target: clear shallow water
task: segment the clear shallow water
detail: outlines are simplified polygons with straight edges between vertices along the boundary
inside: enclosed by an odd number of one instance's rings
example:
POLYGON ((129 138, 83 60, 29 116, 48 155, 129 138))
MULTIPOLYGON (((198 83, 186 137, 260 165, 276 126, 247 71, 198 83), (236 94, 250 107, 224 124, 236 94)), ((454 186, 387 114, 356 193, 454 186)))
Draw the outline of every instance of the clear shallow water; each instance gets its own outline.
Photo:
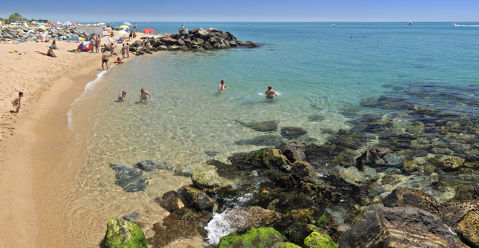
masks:
MULTIPOLYGON (((336 27, 320 23, 303 24, 239 23, 235 24, 187 23, 188 28, 213 27, 230 32, 242 41, 251 40, 262 46, 255 49, 235 49, 201 52, 166 52, 134 59, 123 65, 115 67, 102 77, 95 86, 74 104, 72 111, 72 127, 87 144, 84 168, 78 173, 79 189, 86 192, 85 201, 95 202, 95 208, 124 208, 125 215, 131 210, 125 202, 135 203, 135 199, 129 199, 132 193, 126 193, 114 184, 114 174, 107 164, 112 163, 129 165, 148 158, 156 162, 165 161, 176 166, 205 167, 205 160, 212 159, 204 151, 218 152, 214 159, 225 160, 232 152, 256 150, 255 145, 236 145, 237 141, 256 137, 265 134, 242 126, 237 122, 279 120, 279 128, 288 126, 301 127, 308 131, 306 138, 311 138, 320 143, 333 131, 348 127, 343 111, 352 107, 357 111, 365 110, 358 103, 363 99, 378 96, 412 82, 420 82, 456 85, 478 84, 479 51, 479 28, 456 28, 448 23, 418 23, 408 27, 402 23, 338 23, 336 27), (146 105, 137 103, 142 86, 153 94, 153 101, 146 105), (281 94, 271 102, 266 100, 263 95, 268 83, 281 94), (222 94, 216 94, 220 79, 225 79, 228 89, 222 94), (114 102, 121 89, 128 92, 126 101, 121 103, 114 102), (107 199, 122 199, 114 204, 107 199)), ((147 205, 162 192, 176 188, 187 180, 164 174, 151 181, 146 194, 136 194, 147 205)), ((178 23, 139 23, 139 30, 150 28, 164 32, 177 32, 178 23)), ((279 136, 279 130, 270 134, 279 136)))

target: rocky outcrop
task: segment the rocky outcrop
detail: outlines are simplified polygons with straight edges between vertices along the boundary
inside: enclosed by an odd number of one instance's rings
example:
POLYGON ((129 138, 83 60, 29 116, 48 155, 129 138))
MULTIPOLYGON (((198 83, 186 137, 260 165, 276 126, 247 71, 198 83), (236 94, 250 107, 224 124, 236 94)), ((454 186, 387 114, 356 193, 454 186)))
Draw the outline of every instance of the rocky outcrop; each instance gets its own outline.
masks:
POLYGON ((82 34, 76 28, 72 27, 62 27, 40 28, 32 28, 23 27, 19 28, 14 28, 4 29, 0 30, 0 40, 11 41, 40 41, 39 34, 44 33, 48 39, 61 41, 70 40, 74 37, 80 36, 82 34))
POLYGON ((145 236, 143 232, 138 225, 135 224, 128 221, 114 218, 111 218, 108 222, 107 227, 107 231, 102 246, 106 248, 146 248, 147 246, 145 236))
POLYGON ((244 42, 239 41, 235 36, 228 32, 225 32, 212 28, 206 29, 195 29, 188 32, 188 34, 173 34, 157 38, 149 38, 145 40, 150 46, 149 50, 142 46, 142 41, 137 41, 132 44, 129 51, 135 52, 137 55, 141 55, 146 52, 165 50, 181 50, 186 51, 191 50, 200 51, 204 50, 223 49, 235 47, 242 47, 253 48, 257 46, 250 41, 244 42))
POLYGON ((448 227, 442 223, 439 217, 420 209, 414 208, 388 208, 384 207, 370 213, 358 222, 349 230, 345 232, 341 238, 340 247, 348 248, 357 247, 369 247, 373 248, 392 247, 398 248, 431 247, 457 247, 454 233, 449 231, 448 227))

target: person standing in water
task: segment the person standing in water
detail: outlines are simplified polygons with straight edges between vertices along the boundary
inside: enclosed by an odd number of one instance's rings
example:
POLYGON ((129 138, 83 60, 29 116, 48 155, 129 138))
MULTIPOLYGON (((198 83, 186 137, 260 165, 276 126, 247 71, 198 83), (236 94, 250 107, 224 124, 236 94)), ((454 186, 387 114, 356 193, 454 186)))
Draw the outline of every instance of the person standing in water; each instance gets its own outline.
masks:
POLYGON ((265 94, 267 98, 271 98, 272 100, 273 96, 278 96, 278 94, 273 90, 271 85, 270 84, 265 92, 265 94))
POLYGON ((150 100, 152 100, 151 95, 150 93, 145 90, 143 89, 145 88, 141 88, 140 92, 141 92, 140 98, 140 102, 142 102, 146 103, 147 99, 147 96, 149 96, 150 100))
POLYGON ((220 85, 219 83, 218 91, 224 91, 227 87, 225 84, 224 80, 221 80, 220 85))

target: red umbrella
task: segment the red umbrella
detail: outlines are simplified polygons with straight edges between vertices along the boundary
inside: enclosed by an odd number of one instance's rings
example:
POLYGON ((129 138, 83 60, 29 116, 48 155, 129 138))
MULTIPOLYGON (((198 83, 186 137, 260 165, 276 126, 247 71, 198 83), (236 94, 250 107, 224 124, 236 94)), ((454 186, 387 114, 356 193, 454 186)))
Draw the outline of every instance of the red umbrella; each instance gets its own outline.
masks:
POLYGON ((154 33, 154 30, 152 29, 145 29, 141 32, 148 34, 154 33))

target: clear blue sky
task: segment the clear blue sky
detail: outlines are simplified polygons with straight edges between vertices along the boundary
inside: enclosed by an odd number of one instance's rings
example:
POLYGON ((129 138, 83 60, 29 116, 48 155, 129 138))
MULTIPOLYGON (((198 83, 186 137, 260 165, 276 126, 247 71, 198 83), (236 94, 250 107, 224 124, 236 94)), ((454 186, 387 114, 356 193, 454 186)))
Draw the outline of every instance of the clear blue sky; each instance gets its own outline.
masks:
POLYGON ((17 12, 28 18, 44 18, 57 21, 77 21, 81 22, 90 21, 178 21, 182 22, 203 21, 333 21, 438 21, 479 21, 479 0, 322 0, 237 0, 233 1, 223 0, 204 0, 200 1, 186 0, 142 0, 90 1, 86 0, 70 1, 54 0, 42 2, 30 0, 15 0, 9 1, 5 0, 0 9, 0 17, 6 17, 13 12, 17 12))

